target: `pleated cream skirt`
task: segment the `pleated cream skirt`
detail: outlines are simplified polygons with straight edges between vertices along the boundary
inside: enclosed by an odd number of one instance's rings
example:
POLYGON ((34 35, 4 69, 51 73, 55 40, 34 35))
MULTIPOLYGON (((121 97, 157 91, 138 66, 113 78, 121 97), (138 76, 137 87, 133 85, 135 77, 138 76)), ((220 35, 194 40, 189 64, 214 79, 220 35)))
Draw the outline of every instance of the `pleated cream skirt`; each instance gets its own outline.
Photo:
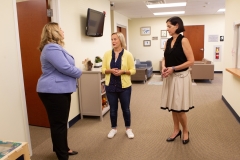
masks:
POLYGON ((169 113, 170 111, 177 112, 187 112, 191 109, 195 107, 193 105, 192 82, 190 72, 188 69, 187 71, 177 72, 173 73, 169 76, 167 78, 163 78, 163 85, 161 99, 161 109, 168 109, 169 113))

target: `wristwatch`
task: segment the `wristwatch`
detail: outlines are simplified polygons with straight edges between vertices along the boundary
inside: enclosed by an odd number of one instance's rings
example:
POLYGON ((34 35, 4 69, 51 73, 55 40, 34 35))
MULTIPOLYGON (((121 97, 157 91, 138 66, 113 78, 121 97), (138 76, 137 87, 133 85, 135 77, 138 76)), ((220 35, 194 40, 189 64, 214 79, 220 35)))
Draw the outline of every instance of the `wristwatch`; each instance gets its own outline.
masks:
POLYGON ((176 70, 175 71, 175 66, 172 66, 173 71, 175 72, 176 70))

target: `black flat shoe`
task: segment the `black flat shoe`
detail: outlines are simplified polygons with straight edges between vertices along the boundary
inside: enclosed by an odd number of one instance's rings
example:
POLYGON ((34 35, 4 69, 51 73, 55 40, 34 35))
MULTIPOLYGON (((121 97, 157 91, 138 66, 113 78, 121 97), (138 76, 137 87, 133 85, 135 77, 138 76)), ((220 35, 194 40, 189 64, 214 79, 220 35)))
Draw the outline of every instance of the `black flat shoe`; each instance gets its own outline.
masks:
POLYGON ((68 152, 68 155, 75 155, 79 153, 76 151, 71 151, 73 152, 68 152))
POLYGON ((187 144, 189 141, 189 131, 188 134, 188 139, 184 140, 182 140, 183 145, 184 144, 187 144))
POLYGON ((175 140, 176 137, 180 136, 181 139, 181 131, 180 129, 178 133, 174 138, 170 138, 170 137, 166 139, 167 142, 171 142, 175 140))

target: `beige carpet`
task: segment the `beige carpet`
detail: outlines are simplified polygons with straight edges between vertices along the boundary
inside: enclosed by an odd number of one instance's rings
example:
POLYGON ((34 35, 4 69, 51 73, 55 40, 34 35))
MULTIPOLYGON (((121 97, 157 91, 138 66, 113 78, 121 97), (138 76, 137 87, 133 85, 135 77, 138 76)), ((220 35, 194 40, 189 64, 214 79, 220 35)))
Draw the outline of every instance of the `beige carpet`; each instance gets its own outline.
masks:
MULTIPOLYGON (((103 122, 97 117, 86 117, 78 122, 70 128, 68 133, 69 145, 72 149, 79 151, 78 155, 70 157, 70 160, 240 160, 240 127, 239 123, 225 105, 221 98, 222 86, 222 74, 215 74, 215 78, 212 82, 206 81, 196 81, 197 85, 193 86, 194 96, 194 102, 195 108, 187 114, 190 133, 190 143, 184 146, 179 138, 170 143, 166 142, 166 138, 172 133, 173 129, 171 114, 167 111, 160 109, 161 85, 153 85, 134 83, 133 86, 131 106, 132 118, 132 128, 135 135, 135 139, 128 139, 125 133, 125 129, 121 111, 119 109, 118 126, 118 132, 113 139, 108 139, 107 135, 110 129, 109 111, 104 117, 103 122)), ((49 129, 30 126, 31 139, 33 146, 33 153, 32 160, 57 160, 56 156, 52 151, 52 146, 49 132, 49 129)))
POLYGON ((157 75, 155 74, 148 80, 147 84, 150 85, 163 85, 162 76, 158 74, 157 75))

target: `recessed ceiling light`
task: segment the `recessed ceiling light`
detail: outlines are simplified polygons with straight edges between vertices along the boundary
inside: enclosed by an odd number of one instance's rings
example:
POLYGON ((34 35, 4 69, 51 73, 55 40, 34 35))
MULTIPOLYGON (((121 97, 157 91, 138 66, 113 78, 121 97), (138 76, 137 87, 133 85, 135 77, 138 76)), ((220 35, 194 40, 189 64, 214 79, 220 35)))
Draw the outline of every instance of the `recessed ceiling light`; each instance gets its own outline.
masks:
POLYGON ((225 8, 221 9, 220 9, 216 12, 225 12, 225 8))
POLYGON ((178 14, 185 14, 185 11, 177 11, 173 12, 164 12, 152 13, 155 15, 165 15, 178 14))
POLYGON ((186 2, 181 2, 179 3, 174 3, 160 4, 147 5, 148 8, 160 8, 173 7, 186 6, 186 2))

